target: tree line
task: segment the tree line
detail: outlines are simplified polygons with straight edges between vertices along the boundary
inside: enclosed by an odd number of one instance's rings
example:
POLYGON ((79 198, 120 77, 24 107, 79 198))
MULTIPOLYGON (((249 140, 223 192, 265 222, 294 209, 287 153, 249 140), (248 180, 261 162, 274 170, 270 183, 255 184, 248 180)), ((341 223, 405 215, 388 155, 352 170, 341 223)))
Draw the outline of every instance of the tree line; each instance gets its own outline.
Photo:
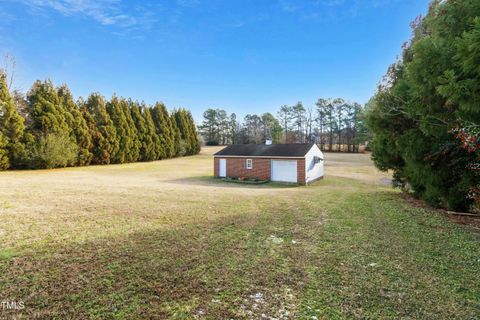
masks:
POLYGON ((194 121, 190 112, 184 109, 177 109, 170 113, 164 104, 160 103, 151 106, 115 95, 108 101, 98 93, 93 93, 86 99, 79 98, 76 102, 66 84, 56 87, 49 81, 36 81, 25 96, 16 91, 11 93, 8 87, 6 73, 0 74, 0 170, 12 168, 18 169, 27 168, 32 169, 74 166, 84 166, 92 164, 115 164, 140 161, 149 161, 196 154, 201 150, 194 121))
POLYGON ((204 120, 199 127, 200 132, 207 145, 244 144, 253 143, 257 144, 262 143, 266 140, 270 140, 274 143, 318 143, 322 150, 336 151, 359 152, 359 144, 364 144, 368 141, 370 136, 366 127, 364 109, 360 104, 348 102, 340 98, 335 99, 318 99, 314 108, 306 107, 300 102, 292 106, 284 105, 280 107, 276 118, 272 113, 256 114, 248 114, 244 117, 243 122, 239 121, 235 113, 229 114, 223 109, 207 109, 203 115, 204 120))
POLYGON ((372 146, 374 163, 382 170, 394 170, 394 184, 437 207, 444 207, 454 210, 478 210, 480 206, 480 67, 480 1, 451 0, 449 1, 433 1, 426 16, 418 19, 412 24, 413 30, 412 39, 405 45, 401 58, 390 67, 376 94, 369 104, 367 122, 374 135, 372 146))
POLYGON ((238 119, 235 113, 228 115, 226 111, 221 109, 207 109, 203 114, 204 119, 202 123, 198 128, 204 140, 205 144, 210 145, 242 144, 247 143, 262 143, 267 139, 271 139, 275 142, 278 142, 280 138, 281 128, 276 118, 270 113, 265 113, 261 115, 251 114, 246 115, 242 124, 238 119))

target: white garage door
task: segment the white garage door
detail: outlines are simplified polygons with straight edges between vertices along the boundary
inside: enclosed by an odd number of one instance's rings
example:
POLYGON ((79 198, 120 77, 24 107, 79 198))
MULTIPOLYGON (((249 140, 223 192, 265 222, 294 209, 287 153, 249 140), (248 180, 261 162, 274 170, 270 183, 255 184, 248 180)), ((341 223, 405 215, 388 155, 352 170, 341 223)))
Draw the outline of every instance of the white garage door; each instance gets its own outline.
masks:
POLYGON ((281 182, 290 182, 297 183, 297 160, 272 160, 271 165, 271 180, 281 182))

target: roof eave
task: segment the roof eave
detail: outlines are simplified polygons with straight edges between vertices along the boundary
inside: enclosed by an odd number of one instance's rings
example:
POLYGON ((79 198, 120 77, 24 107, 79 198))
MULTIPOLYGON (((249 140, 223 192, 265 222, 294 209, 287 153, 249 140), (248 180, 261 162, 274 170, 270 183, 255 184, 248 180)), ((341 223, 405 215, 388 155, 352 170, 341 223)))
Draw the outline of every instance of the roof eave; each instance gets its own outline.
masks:
POLYGON ((287 159, 285 158, 292 159, 304 159, 306 155, 304 156, 254 156, 236 155, 219 155, 215 154, 212 156, 216 157, 229 158, 272 158, 287 159))

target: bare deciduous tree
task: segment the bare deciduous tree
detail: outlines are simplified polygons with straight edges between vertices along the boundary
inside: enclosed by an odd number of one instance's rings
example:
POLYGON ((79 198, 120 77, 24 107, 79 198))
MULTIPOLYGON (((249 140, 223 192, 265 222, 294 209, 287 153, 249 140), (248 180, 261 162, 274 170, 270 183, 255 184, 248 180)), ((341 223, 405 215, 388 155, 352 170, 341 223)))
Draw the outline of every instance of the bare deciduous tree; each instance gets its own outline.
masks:
POLYGON ((3 67, 0 71, 5 74, 7 82, 7 87, 9 92, 12 92, 16 74, 16 61, 15 57, 7 53, 6 53, 3 58, 3 67))

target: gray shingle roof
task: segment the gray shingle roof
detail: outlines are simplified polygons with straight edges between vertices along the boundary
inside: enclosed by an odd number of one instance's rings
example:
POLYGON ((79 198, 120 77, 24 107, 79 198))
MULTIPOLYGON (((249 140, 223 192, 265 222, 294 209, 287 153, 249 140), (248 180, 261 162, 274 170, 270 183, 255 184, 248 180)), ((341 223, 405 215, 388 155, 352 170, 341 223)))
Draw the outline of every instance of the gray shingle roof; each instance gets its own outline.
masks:
POLYGON ((226 147, 213 155, 216 156, 222 156, 263 157, 304 157, 312 147, 315 144, 311 143, 312 144, 274 144, 270 145, 258 144, 244 144, 230 145, 226 147))

